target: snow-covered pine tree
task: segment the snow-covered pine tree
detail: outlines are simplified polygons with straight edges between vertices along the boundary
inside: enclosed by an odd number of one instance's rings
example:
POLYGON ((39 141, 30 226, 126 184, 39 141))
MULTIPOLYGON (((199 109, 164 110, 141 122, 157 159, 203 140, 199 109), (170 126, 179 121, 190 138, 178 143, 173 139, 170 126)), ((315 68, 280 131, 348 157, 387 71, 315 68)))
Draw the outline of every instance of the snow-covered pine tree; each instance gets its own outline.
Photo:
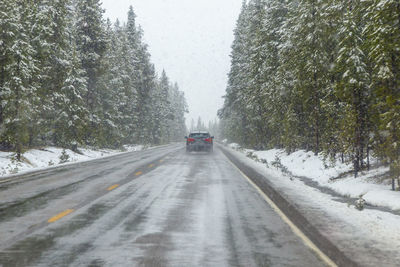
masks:
POLYGON ((228 83, 225 96, 224 97, 224 106, 218 113, 219 118, 223 121, 224 130, 223 131, 226 137, 231 141, 247 145, 250 135, 249 127, 250 129, 248 105, 246 105, 246 101, 247 97, 245 91, 248 85, 249 60, 248 37, 249 33, 248 32, 249 17, 248 6, 245 1, 243 1, 241 11, 238 18, 234 32, 234 40, 232 45, 231 58, 231 68, 228 77, 228 83))
POLYGON ((372 84, 373 92, 376 97, 376 103, 374 107, 376 122, 379 128, 374 137, 375 149, 376 153, 390 163, 393 176, 393 190, 394 188, 394 179, 400 177, 400 76, 400 22, 399 18, 400 10, 400 2, 396 0, 370 0, 366 6, 364 20, 366 21, 365 30, 367 37, 366 41, 369 51, 369 57, 372 63, 372 84))
POLYGON ((169 121, 170 135, 170 141, 181 141, 183 136, 181 135, 187 131, 185 121, 185 113, 188 112, 186 101, 184 96, 184 92, 180 91, 177 83, 170 87, 169 100, 173 115, 171 120, 169 121))
POLYGON ((100 129, 102 110, 101 97, 102 93, 101 90, 105 88, 101 78, 104 74, 106 70, 106 65, 104 60, 108 45, 105 29, 105 24, 103 17, 104 10, 102 9, 100 0, 84 0, 77 2, 76 11, 77 15, 76 24, 76 35, 75 37, 78 51, 81 58, 82 67, 86 74, 87 80, 87 92, 84 98, 86 106, 89 112, 89 120, 85 138, 87 144, 95 145, 100 134, 100 129))
POLYGON ((15 0, 13 1, 5 1, 0 7, 0 79, 0 149, 10 149, 12 145, 10 138, 7 134, 6 124, 10 119, 7 113, 8 106, 10 105, 9 98, 11 95, 10 88, 6 87, 6 83, 9 83, 12 73, 9 67, 9 65, 14 63, 15 59, 15 54, 13 48, 17 40, 17 34, 22 27, 19 20, 19 15, 16 8, 17 4, 15 0))
POLYGON ((286 66, 293 69, 294 79, 293 83, 295 95, 299 97, 301 112, 304 119, 301 125, 301 130, 304 136, 303 147, 312 150, 316 153, 320 152, 321 148, 321 135, 324 130, 325 115, 321 107, 321 99, 325 98, 327 85, 329 82, 329 54, 327 50, 327 35, 328 21, 324 20, 322 14, 322 1, 312 0, 303 0, 296 4, 290 5, 289 13, 290 37, 289 42, 294 46, 290 58, 286 58, 286 66))
POLYGON ((83 98, 86 94, 86 77, 84 72, 81 67, 81 62, 73 41, 72 43, 68 58, 70 63, 66 71, 66 77, 61 88, 59 95, 55 98, 57 111, 56 118, 54 124, 54 135, 56 136, 57 144, 76 151, 79 144, 84 144, 85 131, 87 128, 88 117, 89 113, 87 109, 83 98))
POLYGON ((152 125, 153 127, 152 132, 152 136, 155 144, 161 144, 168 141, 170 137, 169 134, 168 124, 168 120, 173 116, 172 111, 169 100, 169 93, 170 83, 165 71, 163 70, 157 86, 152 95, 152 100, 153 104, 152 107, 153 121, 152 125))
POLYGON ((192 117, 189 131, 191 132, 195 130, 195 122, 193 118, 192 117))
POLYGON ((2 149, 16 149, 19 158, 24 146, 51 144, 76 149, 78 144, 89 144, 103 146, 119 146, 125 143, 146 143, 155 142, 152 131, 157 127, 161 130, 156 135, 157 142, 168 142, 176 135, 173 130, 184 129, 185 96, 176 87, 172 87, 164 73, 162 79, 158 81, 146 45, 142 40, 142 30, 135 25, 135 17, 132 7, 128 15, 128 24, 121 27, 117 24, 113 30, 109 21, 106 27, 102 16, 103 12, 99 0, 59 0, 21 1, 9 0, 0 6, 0 142, 2 149), (153 118, 156 113, 162 120, 158 125, 153 118))
POLYGON ((130 44, 128 40, 128 36, 124 26, 121 26, 117 20, 114 26, 114 36, 112 39, 111 50, 111 56, 110 60, 111 64, 110 72, 108 73, 109 88, 114 96, 115 120, 114 120, 118 128, 121 143, 134 143, 135 135, 131 132, 136 128, 137 122, 137 114, 135 113, 135 109, 138 103, 137 98, 137 94, 135 78, 135 69, 134 65, 135 57, 130 44))
MULTIPOLYGON (((270 77, 276 81, 273 84, 271 99, 272 104, 276 107, 272 116, 271 123, 271 127, 274 128, 278 136, 273 137, 277 141, 273 141, 273 146, 285 147, 288 152, 304 147, 304 133, 306 118, 306 114, 303 109, 303 104, 301 92, 295 86, 300 78, 294 65, 299 63, 296 58, 297 54, 296 38, 294 30, 297 24, 295 17, 295 11, 299 5, 298 1, 286 1, 280 8, 285 11, 285 16, 280 25, 276 30, 279 37, 278 51, 279 63, 277 69, 275 78, 270 77)), ((276 2, 277 8, 280 4, 276 2)))
POLYGON ((265 133, 266 137, 265 143, 274 146, 282 147, 283 141, 282 120, 284 122, 285 114, 288 109, 286 94, 287 90, 285 81, 290 77, 286 71, 279 76, 279 69, 281 65, 281 61, 279 52, 283 41, 281 30, 286 19, 287 12, 286 1, 282 0, 272 0, 265 3, 265 12, 261 26, 260 34, 263 39, 262 43, 263 56, 260 71, 263 78, 262 85, 263 104, 266 111, 265 119, 264 121, 268 128, 268 133, 265 133))
POLYGON ((101 122, 102 131, 100 143, 108 147, 119 147, 124 143, 125 134, 129 131, 123 127, 127 127, 130 125, 124 125, 123 113, 124 111, 123 107, 129 102, 125 93, 124 86, 124 77, 129 77, 129 75, 125 73, 125 68, 124 64, 128 62, 121 53, 127 50, 126 37, 117 20, 114 26, 112 25, 110 20, 107 20, 106 35, 109 46, 108 53, 105 55, 104 60, 107 65, 107 72, 101 77, 102 83, 105 87, 102 91, 102 97, 101 101, 103 110, 101 122))
POLYGON ((141 104, 137 106, 138 126, 138 138, 139 142, 150 143, 151 129, 151 100, 150 98, 152 90, 155 90, 157 79, 154 66, 150 61, 150 55, 148 51, 147 44, 144 43, 142 39, 143 31, 139 25, 137 34, 138 40, 138 48, 137 53, 138 59, 137 66, 140 74, 138 86, 138 102, 141 104))
POLYGON ((32 115, 36 117, 30 125, 30 145, 37 144, 44 142, 64 147, 72 148, 76 147, 76 144, 82 142, 78 128, 82 128, 82 123, 78 123, 87 118, 82 111, 84 103, 81 101, 86 89, 84 84, 85 80, 82 76, 82 71, 80 65, 76 60, 78 55, 74 37, 74 16, 71 0, 44 0, 39 2, 38 1, 36 6, 38 13, 35 19, 32 42, 36 52, 35 57, 39 65, 38 79, 36 83, 40 84, 37 94, 38 101, 35 102, 35 113, 32 115), (77 117, 79 113, 80 118, 77 117), (80 126, 76 125, 77 122, 80 126))
POLYGON ((53 92, 57 92, 57 85, 54 80, 57 75, 52 75, 51 71, 56 68, 53 59, 57 59, 59 56, 56 52, 57 50, 56 45, 52 42, 53 30, 55 28, 53 19, 55 11, 50 0, 44 0, 42 1, 34 1, 31 8, 34 14, 30 22, 32 26, 29 38, 34 51, 34 58, 36 62, 37 70, 31 82, 37 88, 35 96, 32 100, 32 104, 34 107, 34 111, 31 115, 31 120, 27 125, 29 133, 29 146, 36 145, 41 145, 50 141, 52 128, 51 125, 55 112, 53 101, 53 92))
POLYGON ((84 101, 84 97, 87 92, 86 84, 87 84, 85 73, 82 67, 79 53, 77 49, 75 36, 76 32, 74 17, 73 4, 72 0, 62 0, 60 1, 52 1, 54 11, 52 45, 54 54, 52 68, 50 76, 54 79, 54 89, 51 94, 55 109, 54 117, 52 119, 52 139, 54 144, 74 150, 76 150, 78 145, 84 143, 84 130, 87 125, 88 119, 88 111, 84 101))
POLYGON ((325 27, 325 47, 327 62, 325 62, 327 72, 325 76, 326 86, 323 90, 323 96, 320 102, 322 111, 323 110, 325 126, 321 134, 321 150, 326 157, 335 158, 340 151, 343 155, 342 143, 341 145, 338 138, 339 132, 340 110, 342 110, 334 89, 336 82, 341 79, 340 74, 335 67, 339 49, 338 30, 342 25, 343 19, 343 14, 347 3, 345 4, 339 0, 332 0, 328 1, 322 1, 321 10, 321 19, 325 27))
POLYGON ((166 143, 170 141, 171 137, 171 133, 169 127, 169 120, 173 120, 174 116, 170 100, 170 92, 171 84, 168 77, 167 76, 165 70, 163 70, 160 79, 159 96, 161 101, 160 102, 161 112, 160 117, 162 118, 160 128, 161 126, 161 137, 162 143, 166 143))
POLYGON ((342 109, 337 111, 341 114, 339 123, 338 138, 343 146, 343 152, 349 155, 354 167, 355 176, 363 168, 367 141, 369 137, 368 126, 368 121, 370 117, 368 113, 368 107, 371 95, 369 86, 370 80, 368 71, 367 56, 363 51, 364 37, 362 33, 363 13, 362 4, 356 0, 346 4, 346 9, 343 22, 339 32, 339 46, 340 48, 337 60, 337 69, 341 76, 336 85, 336 94, 341 104, 342 109))
POLYGON ((268 123, 266 123, 269 115, 267 106, 268 98, 267 90, 265 88, 265 84, 269 77, 266 71, 265 65, 268 54, 266 47, 270 41, 268 32, 264 31, 265 29, 263 26, 266 16, 267 1, 263 0, 251 0, 248 4, 248 15, 250 19, 247 28, 247 40, 249 66, 247 75, 248 85, 242 89, 246 96, 246 103, 249 113, 249 120, 251 127, 249 128, 252 137, 248 139, 249 143, 252 147, 264 147, 271 136, 271 134, 268 123))
POLYGON ((35 52, 30 42, 30 33, 32 29, 32 19, 36 16, 32 0, 21 3, 17 3, 17 1, 7 1, 0 6, 1 17, 0 26, 1 24, 0 34, 6 38, 0 41, 1 45, 2 59, 6 64, 1 70, 1 89, 2 123, 1 140, 3 144, 11 145, 16 151, 17 159, 21 161, 21 154, 24 146, 28 145, 29 137, 27 126, 33 111, 32 101, 36 95, 36 87, 31 82, 37 70, 36 63, 34 56, 35 52))
POLYGON ((206 129, 206 128, 200 116, 199 115, 197 122, 196 130, 197 129, 199 131, 205 131, 206 129))
POLYGON ((129 105, 130 112, 125 114, 131 116, 129 121, 130 129, 128 133, 128 138, 133 142, 140 142, 140 132, 143 130, 139 128, 145 126, 140 124, 140 115, 142 108, 143 103, 142 103, 140 98, 141 86, 142 86, 141 81, 143 74, 143 70, 140 64, 139 51, 141 44, 141 33, 138 29, 136 25, 136 16, 131 5, 128 12, 128 18, 127 23, 125 27, 125 32, 127 40, 128 56, 129 71, 131 76, 129 81, 130 83, 127 93, 130 104, 129 105))
POLYGON ((118 113, 118 109, 114 108, 119 105, 116 96, 120 96, 115 92, 122 88, 115 88, 113 83, 115 79, 120 80, 121 73, 115 65, 121 64, 120 62, 116 62, 115 58, 119 56, 117 55, 118 47, 122 45, 118 40, 113 30, 113 27, 109 18, 106 23, 104 38, 107 48, 107 52, 104 56, 103 61, 104 74, 99 77, 98 87, 99 101, 100 108, 98 113, 100 129, 96 137, 98 145, 105 147, 116 148, 121 146, 121 142, 122 140, 119 135, 120 133, 117 122, 118 113))
POLYGON ((216 137, 220 136, 220 124, 218 120, 216 119, 212 121, 209 121, 208 129, 211 135, 216 136, 216 137))

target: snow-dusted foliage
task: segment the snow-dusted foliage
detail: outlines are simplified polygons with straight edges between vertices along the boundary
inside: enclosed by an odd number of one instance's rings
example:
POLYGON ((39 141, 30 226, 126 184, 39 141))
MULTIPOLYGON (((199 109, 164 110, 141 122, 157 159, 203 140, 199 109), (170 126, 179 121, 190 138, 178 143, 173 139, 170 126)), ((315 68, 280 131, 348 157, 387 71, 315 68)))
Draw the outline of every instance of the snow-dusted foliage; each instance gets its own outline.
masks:
POLYGON ((15 1, 5 1, 0 7, 0 35, 2 36, 0 40, 0 53, 1 57, 0 76, 0 86, 1 108, 0 116, 1 130, 1 139, 6 145, 12 143, 17 153, 17 157, 19 160, 23 147, 23 145, 29 141, 29 124, 31 120, 31 115, 35 112, 34 108, 34 104, 36 100, 38 87, 33 81, 38 71, 38 63, 35 57, 35 51, 32 42, 32 28, 34 27, 32 22, 37 14, 32 2, 25 5, 20 5, 15 1))
POLYGON ((80 145, 88 145, 104 147, 120 147, 125 144, 134 143, 138 144, 165 143, 182 136, 186 132, 184 117, 187 108, 184 96, 177 85, 172 85, 164 73, 162 78, 158 79, 146 45, 142 40, 143 32, 139 26, 135 24, 135 15, 132 6, 128 11, 128 22, 123 25, 104 20, 100 0, 47 0, 22 2, 14 0, 1 2, 0 8, 0 149, 15 150, 19 158, 25 148, 47 145, 55 145, 75 150, 80 145), (163 130, 154 131, 157 127, 163 130))
MULTIPOLYGON (((375 132, 374 145, 378 154, 391 164, 391 170, 394 176, 397 177, 398 185, 400 188, 400 22, 399 18, 400 10, 400 5, 399 1, 391 0, 371 0, 366 2, 364 20, 366 20, 364 31, 368 48, 369 56, 372 62, 371 66, 372 72, 371 84, 376 98, 373 107, 376 112, 374 121, 378 127, 375 132)), ((395 186, 393 182, 393 190, 395 186)))
POLYGON ((341 155, 341 159, 352 163, 356 175, 361 169, 369 167, 369 155, 371 150, 392 165, 393 177, 400 177, 400 70, 400 29, 399 25, 400 3, 394 0, 340 1, 299 0, 295 1, 277 0, 251 0, 243 2, 243 6, 237 22, 231 56, 231 66, 224 106, 219 112, 223 135, 231 141, 255 148, 271 147, 284 148, 289 152, 304 149, 334 157, 341 155))

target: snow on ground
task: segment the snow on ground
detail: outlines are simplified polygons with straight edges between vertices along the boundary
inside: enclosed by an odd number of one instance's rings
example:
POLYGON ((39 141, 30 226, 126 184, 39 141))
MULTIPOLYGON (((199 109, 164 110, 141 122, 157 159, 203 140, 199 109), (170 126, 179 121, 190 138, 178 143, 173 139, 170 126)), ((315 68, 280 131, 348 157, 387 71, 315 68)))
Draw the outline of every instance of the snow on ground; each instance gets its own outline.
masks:
POLYGON ((357 210, 354 205, 354 199, 341 200, 317 188, 308 185, 300 179, 293 178, 291 174, 282 172, 282 165, 294 174, 308 177, 321 185, 328 186, 337 192, 341 192, 357 197, 360 192, 366 194, 362 197, 369 203, 381 206, 389 207, 395 210, 400 208, 400 192, 391 191, 389 185, 376 184, 371 177, 386 170, 380 168, 356 178, 351 177, 330 181, 328 177, 335 177, 343 172, 348 171, 351 167, 344 165, 332 166, 325 169, 322 158, 306 152, 302 151, 288 155, 281 150, 258 151, 243 149, 236 144, 228 147, 236 147, 232 151, 240 160, 251 166, 260 173, 286 198, 294 205, 329 239, 350 257, 363 266, 397 266, 400 261, 400 232, 399 215, 387 211, 372 209, 357 210), (277 156, 281 159, 281 168, 276 167, 277 156), (268 165, 262 161, 267 159, 268 165), (255 153, 259 158, 254 158, 255 153))
POLYGON ((400 211, 400 192, 395 192, 391 190, 390 180, 379 181, 376 177, 380 177, 390 169, 387 167, 379 167, 362 173, 356 178, 350 173, 342 178, 334 179, 349 172, 352 168, 351 164, 345 164, 338 160, 334 162, 324 159, 322 155, 316 155, 312 152, 307 152, 303 150, 297 151, 288 155, 283 149, 273 149, 265 151, 258 151, 240 148, 238 144, 233 143, 228 145, 231 148, 242 152, 254 160, 259 161, 263 161, 264 165, 274 169, 278 168, 298 177, 306 177, 316 182, 321 186, 329 188, 343 196, 354 198, 362 197, 370 205, 384 207, 400 211))
POLYGON ((83 148, 79 148, 80 153, 73 152, 72 150, 53 147, 47 147, 39 149, 31 149, 22 154, 22 162, 17 161, 14 152, 4 152, 0 151, 0 177, 3 177, 18 174, 22 174, 30 171, 43 169, 63 164, 65 164, 86 161, 127 152, 138 151, 145 149, 146 147, 142 145, 125 145, 123 150, 99 149, 83 148))

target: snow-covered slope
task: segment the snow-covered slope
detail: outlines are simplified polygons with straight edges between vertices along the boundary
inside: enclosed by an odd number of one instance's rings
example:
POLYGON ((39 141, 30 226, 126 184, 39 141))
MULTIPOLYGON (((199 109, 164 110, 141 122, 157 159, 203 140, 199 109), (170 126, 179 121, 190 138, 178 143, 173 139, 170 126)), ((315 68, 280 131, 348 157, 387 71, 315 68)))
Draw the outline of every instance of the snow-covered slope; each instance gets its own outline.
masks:
POLYGON ((385 207, 394 210, 400 210, 400 192, 391 191, 390 181, 377 178, 388 172, 388 167, 382 167, 374 168, 367 172, 363 172, 356 179, 351 172, 352 165, 342 163, 339 159, 333 162, 324 159, 323 155, 316 155, 312 152, 307 152, 303 150, 288 154, 283 150, 279 149, 274 149, 263 151, 258 151, 247 149, 243 149, 237 144, 229 144, 230 147, 236 150, 241 151, 249 157, 256 161, 264 163, 265 167, 278 172, 286 172, 290 175, 300 177, 305 177, 314 181, 320 185, 331 189, 343 196, 347 196, 353 198, 358 198, 361 196, 369 205, 385 207))
POLYGON ((58 165, 91 160, 120 153, 143 150, 145 146, 141 145, 128 145, 124 147, 124 151, 120 150, 100 149, 79 148, 80 154, 67 149, 65 149, 54 147, 47 147, 39 149, 32 149, 27 151, 22 155, 23 159, 22 162, 18 162, 15 158, 15 152, 0 152, 0 177, 9 176, 9 175, 25 173, 29 171, 43 169, 58 165))

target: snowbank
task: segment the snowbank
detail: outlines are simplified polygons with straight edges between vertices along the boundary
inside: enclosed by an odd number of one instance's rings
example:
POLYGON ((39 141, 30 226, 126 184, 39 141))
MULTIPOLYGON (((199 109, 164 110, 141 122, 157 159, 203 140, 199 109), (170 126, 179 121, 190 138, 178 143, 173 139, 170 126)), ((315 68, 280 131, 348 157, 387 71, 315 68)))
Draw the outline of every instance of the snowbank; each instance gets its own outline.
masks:
POLYGON ((138 151, 145 149, 144 145, 124 145, 124 151, 107 149, 101 149, 79 148, 80 154, 67 149, 65 150, 61 148, 53 147, 47 147, 40 149, 34 149, 26 151, 22 156, 22 162, 18 162, 15 157, 15 152, 0 152, 0 177, 16 174, 21 174, 30 171, 43 169, 63 164, 86 161, 127 152, 138 151))
POLYGON ((307 178, 318 183, 318 185, 329 188, 343 196, 354 198, 362 197, 369 205, 385 207, 394 210, 400 210, 400 192, 395 192, 391 190, 390 181, 386 180, 381 181, 375 177, 380 177, 388 171, 388 167, 380 167, 361 173, 356 179, 350 172, 353 167, 349 164, 345 164, 338 160, 334 162, 327 160, 321 155, 316 155, 312 152, 308 152, 301 150, 288 155, 284 150, 278 149, 274 149, 263 151, 258 151, 240 148, 239 144, 229 144, 228 147, 242 152, 255 161, 263 162, 266 167, 270 169, 278 169, 294 176, 307 178), (337 177, 344 176, 341 178, 337 177))
POLYGON ((400 232, 399 215, 382 209, 364 209, 360 211, 355 208, 355 199, 341 199, 313 186, 309 186, 303 179, 297 179, 292 175, 305 176, 321 185, 328 186, 337 192, 357 197, 361 193, 365 193, 363 197, 368 203, 397 210, 400 208, 400 192, 391 191, 389 185, 377 183, 375 176, 388 170, 383 167, 373 170, 357 178, 349 177, 337 179, 330 181, 329 178, 350 170, 350 166, 340 164, 334 167, 324 164, 323 158, 303 151, 298 152, 288 155, 282 150, 255 151, 241 148, 234 144, 237 149, 231 151, 238 159, 245 163, 264 175, 267 180, 287 199, 301 211, 324 235, 341 249, 344 253, 362 266, 397 266, 400 261, 399 251, 400 247, 400 232))

